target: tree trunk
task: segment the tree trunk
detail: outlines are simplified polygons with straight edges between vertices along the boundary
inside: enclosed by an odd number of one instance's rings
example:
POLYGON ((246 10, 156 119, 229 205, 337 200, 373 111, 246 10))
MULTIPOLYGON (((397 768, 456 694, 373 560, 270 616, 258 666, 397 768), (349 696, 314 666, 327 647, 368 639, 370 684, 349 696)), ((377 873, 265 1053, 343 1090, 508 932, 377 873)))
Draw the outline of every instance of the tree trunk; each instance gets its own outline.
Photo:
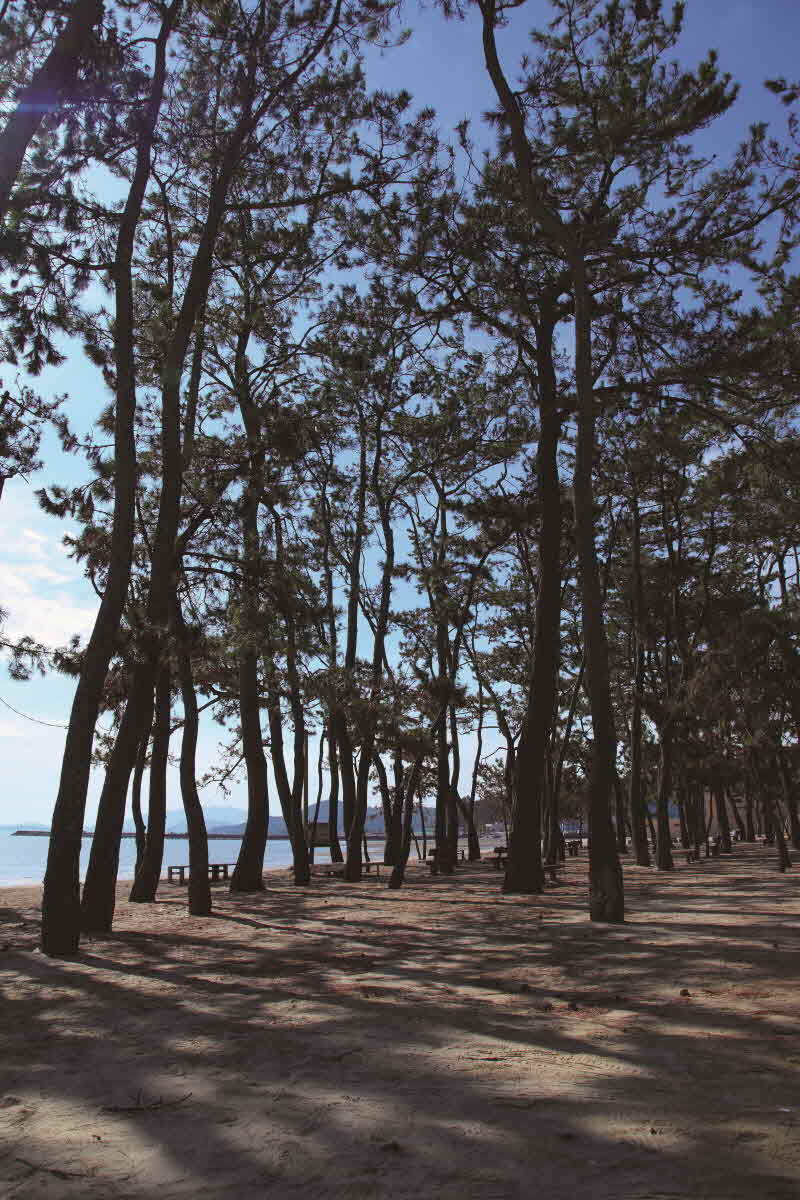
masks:
POLYGON ((136 860, 134 873, 138 872, 144 852, 146 837, 146 825, 142 814, 141 793, 143 777, 146 766, 151 730, 148 730, 147 734, 141 739, 137 755, 133 778, 131 794, 131 807, 136 839, 136 860))
MULTIPOLYGON (((81 929, 86 933, 104 934, 111 932, 115 908, 120 842, 123 829, 129 771, 127 764, 130 756, 138 757, 142 741, 149 738, 153 719, 153 689, 144 690, 145 682, 135 668, 132 693, 127 703, 107 767, 100 798, 81 904, 81 929), (139 736, 139 729, 146 731, 139 736)), ((141 856, 137 853, 137 874, 144 858, 147 841, 146 834, 141 856)))
POLYGON ((414 798, 424 759, 424 755, 419 755, 415 760, 408 775, 405 790, 403 806, 403 824, 399 857, 393 868, 388 885, 389 889, 400 889, 403 885, 408 859, 410 853, 414 798))
POLYGON ((715 800, 718 827, 721 840, 721 851, 728 854, 732 852, 732 847, 730 829, 724 789, 721 788, 716 791, 715 800))
POLYGON ((642 715, 641 698, 644 676, 644 650, 637 639, 633 702, 631 717, 631 725, 629 801, 633 847, 637 865, 647 867, 651 866, 645 820, 641 767, 642 715))
POLYGON ((727 792, 727 800, 730 805, 739 834, 740 840, 746 840, 746 828, 742 818, 737 804, 731 791, 727 792))
POLYGON ((593 739, 589 793, 590 883, 590 916, 593 921, 620 922, 624 921, 624 898, 622 874, 614 838, 610 812, 610 798, 616 774, 616 740, 611 705, 608 648, 604 622, 602 593, 596 553, 594 503, 592 475, 595 450, 595 405, 593 389, 591 335, 591 301, 582 254, 578 249, 571 262, 575 301, 575 370, 578 408, 576 452, 573 479, 576 541, 580 574, 583 641, 586 658, 586 682, 592 720, 593 739))
MULTIPOLYGON (((173 621, 177 594, 177 542, 184 463, 181 448, 181 381, 198 314, 205 308, 213 271, 215 246, 226 209, 227 194, 250 124, 255 81, 254 68, 249 71, 241 110, 221 156, 219 168, 211 187, 206 214, 175 325, 160 361, 161 405, 161 487, 156 528, 152 548, 146 611, 147 635, 145 653, 136 668, 132 692, 123 720, 130 718, 131 733, 123 739, 121 728, 114 751, 120 788, 125 793, 139 739, 143 734, 141 695, 151 689, 164 672, 160 662, 169 628, 173 621)), ((153 899, 159 879, 153 877, 156 856, 160 872, 161 853, 156 854, 157 831, 151 855, 151 812, 141 887, 135 881, 131 896, 135 899, 153 899)), ((150 796, 153 801, 153 776, 156 749, 154 741, 150 796)), ((156 802, 161 802, 156 787, 156 802)))
POLYGON ((325 736, 323 729, 320 733, 317 761, 317 792, 313 817, 309 829, 308 848, 310 865, 314 865, 317 836, 317 831, 323 792, 323 779, 325 736))
POLYGON ((259 588, 262 560, 259 513, 266 455, 262 414, 252 398, 248 366, 247 349, 253 329, 249 288, 244 288, 243 314, 237 333, 234 361, 234 375, 239 406, 247 442, 247 468, 242 500, 242 570, 241 603, 245 639, 239 654, 239 708, 243 755, 246 768, 248 803, 245 831, 230 884, 230 892, 262 892, 264 863, 268 836, 269 809, 267 768, 263 745, 259 703, 258 657, 254 647, 259 611, 259 588))
POLYGON ((239 705, 243 752, 246 768, 248 804, 246 826, 241 846, 230 884, 230 892, 255 892, 264 890, 263 874, 268 832, 269 809, 267 765, 264 752, 259 707, 258 660, 254 652, 246 650, 241 654, 239 666, 239 705))
MULTIPOLYGON (((533 221, 559 246, 570 267, 575 303, 575 378, 577 398, 577 439, 573 480, 576 541, 581 582, 582 624, 588 676, 588 691, 593 730, 593 743, 589 795, 590 869, 590 919, 620 923, 624 920, 624 898, 622 877, 610 814, 610 800, 616 768, 616 741, 610 697, 608 650, 603 613, 603 600, 597 561, 592 476, 595 451, 595 407, 591 331, 591 299, 582 247, 546 198, 537 175, 521 107, 504 74, 498 58, 495 37, 496 7, 482 6, 484 55, 489 73, 508 122, 511 145, 521 192, 533 221)), ((536 724, 552 720, 552 703, 536 720, 536 724)), ((534 766, 533 780, 543 776, 534 766)), ((528 845, 533 840, 529 831, 525 832, 528 845)), ((543 572, 543 585, 550 573, 543 572)), ((528 750, 526 760, 534 758, 528 750)))
POLYGON ((689 822, 687 818, 686 807, 686 796, 685 789, 681 788, 677 797, 677 802, 679 818, 681 847, 687 850, 690 846, 689 822))
POLYGON ((773 832, 773 841, 777 850, 778 871, 784 872, 792 866, 792 860, 786 842, 782 821, 776 805, 769 794, 765 792, 765 814, 773 832))
POLYGON ((660 753, 656 816, 657 826, 656 855, 656 867, 661 870, 673 870, 674 864, 671 848, 671 838, 669 822, 669 804, 672 791, 673 756, 673 731, 672 724, 668 722, 660 732, 660 753))
POLYGON ((56 111, 68 97, 69 90, 75 85, 81 61, 89 46, 92 31, 103 17, 103 0, 76 0, 63 27, 46 59, 17 97, 16 107, 9 117, 0 135, 0 225, 5 219, 12 191, 18 177, 28 147, 46 115, 56 111))
MULTIPOLYGON (((435 731, 436 765, 436 845, 438 854, 446 848, 452 851, 453 831, 453 820, 452 809, 454 805, 450 780, 450 774, 446 711, 444 711, 435 731)), ((445 856, 439 859, 439 871, 443 874, 453 874, 453 864, 449 857, 445 856)), ((444 672, 440 674, 440 681, 443 687, 449 674, 445 665, 444 672)), ((457 815, 456 817, 456 841, 457 839, 457 815)))
POLYGON ((701 844, 705 837, 704 792, 703 785, 696 785, 693 790, 692 813, 692 839, 696 857, 699 858, 701 844))
POLYGON ((179 640, 177 659, 178 671, 184 715, 180 760, 180 783, 189 843, 189 863, 188 908, 191 916, 208 916, 212 910, 209 876, 209 858, 207 832, 196 783, 196 752, 199 729, 199 716, 186 628, 178 604, 176 615, 176 628, 179 640))
POLYGON ((148 833, 142 813, 142 783, 146 766, 148 766, 148 752, 150 745, 151 727, 140 742, 136 760, 136 765, 133 769, 133 783, 131 787, 131 814, 133 818, 133 827, 136 832, 136 867, 132 873, 136 875, 144 855, 144 847, 148 833))
POLYGON ((383 859, 384 863, 394 865, 399 855, 402 835, 402 804, 398 815, 394 797, 391 791, 385 766, 379 753, 375 753, 374 758, 375 767, 378 776, 384 822, 384 846, 383 859), (401 818, 398 824, 397 815, 401 818))
POLYGON ((447 844, 452 856, 452 862, 457 861, 460 823, 463 819, 465 832, 468 827, 467 813, 459 794, 460 772, 460 748, 459 744, 456 705, 452 702, 448 707, 448 714, 450 734, 450 740, 449 744, 453 762, 452 770, 450 776, 450 785, 448 801, 448 821, 447 844))
MULTIPOLYGON (((116 383, 114 425, 114 500, 108 571, 100 607, 84 655, 71 710, 51 828, 42 904, 42 949, 51 956, 69 956, 78 952, 81 922, 79 863, 95 726, 108 669, 127 596, 133 550, 136 483, 134 313, 132 266, 134 241, 150 171, 153 138, 163 96, 166 73, 166 45, 181 4, 176 0, 167 12, 155 43, 153 77, 149 101, 142 115, 134 173, 118 231, 113 272, 115 293, 114 362, 116 383)), ((119 846, 105 849, 114 861, 113 879, 115 883, 119 846)), ((152 709, 152 682, 139 698, 152 709)), ((103 906, 114 916, 114 885, 103 906)), ((133 728, 133 754, 145 732, 133 728)), ((106 919, 98 918, 103 928, 106 919)))
MULTIPOLYGON (((376 732, 375 712, 379 703, 382 688, 385 644, 389 626, 392 583, 395 559, 394 535, 391 523, 391 510, 380 485, 380 472, 382 452, 381 430, 379 425, 376 431, 376 443, 371 474, 372 486, 380 516, 384 542, 384 561, 381 576, 380 598, 375 622, 370 680, 370 693, 368 711, 361 733, 361 746, 354 808, 351 827, 347 833, 347 856, 343 878, 351 882, 360 880, 362 873, 362 843, 366 847, 364 830, 367 813, 369 774, 374 755, 376 732)), ((365 499, 360 498, 359 520, 363 520, 363 506, 365 499)))
POLYGON ((171 703, 171 676, 168 668, 162 666, 159 670, 156 685, 155 713, 151 762, 146 845, 141 866, 134 880, 129 897, 131 902, 150 903, 155 901, 161 874, 166 821, 167 773, 170 733, 171 703))
POLYGON ((301 808, 303 760, 303 747, 297 743, 304 735, 295 725, 294 736, 294 779, 290 785, 286 764, 284 747, 283 720, 276 674, 271 647, 267 647, 265 658, 265 672, 267 685, 268 715, 272 763, 280 805, 293 853, 293 868, 295 885, 304 886, 310 881, 310 868, 307 843, 302 825, 301 808))
POLYGON ((515 753, 512 819, 503 889, 506 894, 531 894, 541 892, 544 884, 541 838, 546 759, 550 742, 555 704, 560 637, 561 593, 560 551, 561 547, 561 492, 557 461, 560 426, 557 403, 557 389, 553 354, 554 312, 542 302, 536 336, 540 430, 536 461, 541 517, 538 545, 539 581, 535 606, 532 667, 520 740, 515 753))
POLYGON ((333 718, 329 718, 328 725, 328 746, 330 785, 329 806, 329 849, 332 863, 342 863, 344 859, 338 836, 339 818, 339 769, 337 744, 334 732, 334 725, 333 718))
POLYGON ((745 795, 744 799, 745 805, 745 819, 746 835, 745 840, 751 843, 755 841, 756 833, 754 821, 753 804, 753 798, 750 786, 748 785, 745 790, 745 795))
POLYGON ((356 776, 354 766, 354 749, 344 712, 337 708, 330 718, 334 729, 341 780, 342 813, 345 841, 349 839, 357 804, 356 793, 356 776))
POLYGON ((800 850, 800 820, 798 816, 798 805, 791 774, 786 761, 786 756, 782 749, 779 749, 777 755, 777 764, 784 800, 788 813, 791 843, 794 848, 800 850))
POLYGON ((625 810, 624 793, 619 774, 615 770, 614 784, 615 806, 615 829, 617 850, 619 854, 627 854, 626 814, 625 810))
POLYGON ((468 806, 469 817, 468 828, 468 861, 479 861, 481 857, 480 842, 475 823, 475 811, 479 770, 482 756, 485 709, 482 686, 479 679, 478 684, 478 721, 476 749, 471 782, 468 806))

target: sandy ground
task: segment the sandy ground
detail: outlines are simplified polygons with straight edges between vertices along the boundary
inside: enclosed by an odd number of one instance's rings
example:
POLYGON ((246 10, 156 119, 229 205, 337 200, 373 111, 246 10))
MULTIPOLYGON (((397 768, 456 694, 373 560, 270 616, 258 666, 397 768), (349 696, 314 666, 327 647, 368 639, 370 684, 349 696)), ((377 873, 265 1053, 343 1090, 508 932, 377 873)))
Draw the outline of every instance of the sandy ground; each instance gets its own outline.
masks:
POLYGON ((36 948, 39 889, 0 891, 0 1196, 43 1200, 212 1197, 495 1198, 654 1200, 797 1200, 800 1196, 800 871, 778 875, 770 851, 738 846, 733 857, 680 866, 671 878, 627 867, 628 922, 622 927, 592 927, 585 918, 586 861, 570 861, 562 880, 539 898, 503 898, 491 865, 462 866, 455 879, 429 878, 417 867, 400 894, 372 878, 353 886, 321 875, 307 891, 293 888, 285 871, 269 874, 264 895, 231 899, 217 887, 213 918, 188 919, 181 889, 164 885, 157 905, 120 904, 114 936, 89 941, 77 962, 48 961, 36 948))

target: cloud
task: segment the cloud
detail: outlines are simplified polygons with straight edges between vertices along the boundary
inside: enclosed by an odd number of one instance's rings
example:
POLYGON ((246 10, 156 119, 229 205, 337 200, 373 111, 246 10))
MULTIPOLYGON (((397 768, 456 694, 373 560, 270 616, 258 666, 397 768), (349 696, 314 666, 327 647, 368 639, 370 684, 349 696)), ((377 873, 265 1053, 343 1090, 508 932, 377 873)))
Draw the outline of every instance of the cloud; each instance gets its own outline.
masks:
POLYGON ((69 589, 61 586, 62 578, 56 572, 40 571, 26 571, 0 564, 0 591, 8 617, 4 632, 11 640, 27 635, 51 647, 65 644, 74 634, 88 635, 93 625, 96 610, 76 601, 69 589))
POLYGON ((12 640, 27 635, 49 646, 64 645, 75 633, 86 637, 92 628, 98 601, 78 567, 65 560, 62 542, 63 525, 57 526, 39 510, 30 491, 22 489, 3 501, 3 517, 6 530, 0 567, 0 597, 9 617, 4 632, 12 640))

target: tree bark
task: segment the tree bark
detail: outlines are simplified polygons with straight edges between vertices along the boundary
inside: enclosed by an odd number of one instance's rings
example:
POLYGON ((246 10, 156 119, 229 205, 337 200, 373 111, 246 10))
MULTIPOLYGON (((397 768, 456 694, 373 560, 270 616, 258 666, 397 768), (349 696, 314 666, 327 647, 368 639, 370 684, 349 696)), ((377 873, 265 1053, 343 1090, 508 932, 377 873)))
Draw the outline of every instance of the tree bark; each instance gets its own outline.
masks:
POLYGON ((589 797, 590 857, 590 919, 617 922, 624 921, 624 898, 622 876, 610 814, 610 799, 616 767, 616 741, 610 698, 608 651, 603 614, 603 601, 597 562, 592 475, 595 450, 595 404, 592 362, 591 302, 582 247, 548 199, 543 181, 539 177, 526 132, 523 111, 502 70, 497 53, 495 34, 497 7, 495 0, 480 0, 486 66, 508 122, 510 141, 522 196, 532 219, 562 252, 571 272, 575 306, 575 376, 577 399, 577 440, 573 481, 576 540, 580 572, 583 633, 593 731, 593 742, 589 797))
POLYGON ((146 735, 141 739, 137 754, 131 792, 131 809, 135 829, 136 847, 136 853, 135 874, 139 869, 143 855, 146 839, 146 827, 142 812, 141 799, 141 792, 144 773, 146 766, 151 730, 148 730, 146 735))
POLYGON ((375 753, 373 759, 378 779, 384 823, 384 846, 383 859, 384 863, 394 865, 399 853, 402 834, 402 806, 398 812, 390 787, 386 768, 379 753, 375 753), (399 814, 400 821, 396 820, 399 814))
POLYGON ((196 782, 196 752, 199 729, 199 714, 193 678, 190 649, 187 643, 187 631, 178 602, 176 617, 176 628, 179 640, 177 662, 184 717, 180 759, 180 783, 189 843, 189 864, 188 909, 191 916, 206 916, 212 912, 211 892, 209 877, 209 857, 207 831, 196 782))
MULTIPOLYGON (((108 765, 100 798, 81 904, 81 928, 83 932, 104 934, 111 931, 115 909, 120 843, 124 822, 126 791, 120 772, 121 751, 117 747, 130 748, 138 757, 141 753, 141 742, 149 738, 153 721, 153 690, 143 694, 140 688, 135 697, 137 705, 142 704, 141 723, 138 717, 134 721, 134 706, 131 700, 127 704, 108 765), (135 745, 139 725, 146 731, 135 745)), ((146 831, 140 854, 137 829, 137 853, 136 874, 140 870, 144 859, 147 842, 146 831)))
POLYGON ((716 791, 715 800, 717 816, 717 820, 721 841, 721 851, 728 854, 732 852, 732 847, 730 829, 724 789, 721 788, 716 791))
POLYGON ((728 791, 727 799, 730 804, 736 826, 739 833, 740 840, 746 840, 746 827, 742 818, 737 804, 732 792, 728 791))
POLYGON ((75 0, 66 22, 47 57, 17 98, 16 107, 9 117, 0 135, 0 224, 5 220, 12 191, 21 169, 27 149, 46 115, 56 110, 68 97, 69 89, 75 86, 82 58, 89 46, 92 32, 103 16, 103 0, 75 0))
POLYGON ((338 836, 339 816, 339 769, 337 744, 334 732, 334 722, 332 716, 328 722, 328 750, 330 783, 329 806, 329 849, 332 863, 342 863, 344 859, 338 836))
POLYGON ((746 841, 751 843, 755 841, 756 833, 754 821, 752 789, 747 785, 745 791, 745 811, 746 841))
POLYGON ((560 558, 561 544, 561 492, 557 461, 560 427, 557 404, 557 385, 553 358, 554 310, 542 303, 536 337, 540 431, 536 457, 537 479, 541 511, 538 545, 539 581, 535 605, 532 665, 522 729, 514 758, 514 785, 512 815, 503 892, 507 894, 533 894, 543 891, 544 877, 542 862, 542 818, 546 762, 551 736, 556 693, 560 638, 561 588, 560 558))
POLYGON ((672 724, 668 721, 660 732, 660 755, 658 785, 656 807, 657 836, 656 847, 656 867, 661 870, 673 870, 674 864, 671 848, 671 838, 669 822, 669 803, 672 790, 673 757, 674 749, 674 736, 672 724))
POLYGON ((264 861, 268 837, 269 810, 267 764, 264 752, 259 707, 258 660, 255 653, 248 650, 241 654, 239 666, 239 706, 243 753, 246 771, 248 804, 245 831, 230 885, 230 892, 255 892, 263 890, 264 861))
POLYGON ((410 852, 412 830, 414 797, 417 787, 425 755, 418 755, 413 764, 407 778, 403 806, 403 820, 401 844, 398 859, 393 868, 388 885, 389 889, 400 889, 403 885, 408 860, 410 852))
POLYGON ((231 893, 263 891, 263 870, 268 837, 269 808, 267 768, 263 745, 259 703, 258 658, 254 644, 258 619, 261 548, 258 520, 266 452, 261 414, 251 396, 247 349, 252 332, 250 289, 245 287, 243 317, 237 333, 234 358, 234 374, 238 402, 246 437, 247 453, 246 479, 242 499, 242 570, 241 603, 244 627, 244 641, 239 654, 239 708, 243 755, 246 769, 248 803, 245 830, 230 885, 231 893))
POLYGON ((391 506, 384 494, 380 482, 380 474, 383 442, 379 421, 376 430, 376 442, 371 473, 371 484, 380 516, 384 545, 384 561, 381 576, 380 598, 375 623, 370 681, 369 706, 367 720, 363 729, 356 792, 356 803, 351 827, 347 835, 347 858, 343 877, 349 881, 360 880, 362 872, 362 843, 367 810, 369 773, 374 754, 376 731, 375 711, 379 702, 382 688, 385 646, 389 626, 392 583, 395 561, 394 533, 391 522, 391 506))
POLYGON ((651 863, 645 821, 642 781, 642 705, 641 701, 644 678, 644 651, 638 631, 635 635, 636 643, 636 661, 634 677, 634 690, 631 717, 631 724, 629 800, 633 847, 637 865, 649 867, 651 863))
POLYGON ((282 814, 292 848, 294 881, 296 885, 305 886, 310 880, 310 868, 307 843, 302 825, 301 806, 303 779, 303 730, 294 727, 294 778, 290 785, 286 763, 281 705, 272 648, 268 644, 265 656, 265 669, 272 764, 282 814))
POLYGON ((591 299, 581 253, 577 250, 570 263, 575 297, 575 359, 578 412, 577 419, 577 439, 573 481, 576 544, 580 571, 583 641, 586 657, 586 682, 592 720, 593 738, 589 794, 590 882, 590 918, 595 921, 620 922, 624 921, 624 897, 622 876, 610 814, 610 798, 616 774, 616 739, 611 705, 608 649, 603 612, 603 599, 597 560, 592 475, 595 446, 595 416, 592 371, 591 329, 591 299))
MULTIPOLYGON (((178 553, 177 542, 184 461, 181 449, 181 383, 185 362, 198 317, 206 303, 214 267, 213 254, 226 209, 227 195, 245 140, 250 131, 255 84, 255 66, 253 54, 243 68, 246 80, 241 110, 221 156, 220 167, 212 185, 205 219, 174 328, 161 359, 161 487, 156 528, 152 549, 145 618, 146 630, 141 640, 144 652, 135 668, 131 692, 113 751, 107 800, 113 806, 123 803, 138 744, 144 732, 145 699, 162 673, 161 659, 166 638, 173 622, 177 592, 178 553)), ((155 850, 149 860, 146 846, 143 881, 139 887, 135 880, 131 898, 151 899, 159 880, 152 881, 155 850)), ((153 797, 153 767, 151 763, 151 801, 153 797)))
POLYGON ((468 805, 468 858, 470 862, 479 861, 481 857, 480 842, 475 822, 475 814, 478 780, 483 744, 483 733, 485 710, 482 687, 479 679, 478 684, 478 722, 475 757, 473 767, 468 805))
POLYGON ((781 785, 789 819, 790 834, 792 846, 800 851, 800 820, 798 816, 798 806, 792 778, 784 752, 780 747, 777 753, 777 764, 781 785))
POLYGON ((615 829, 617 850, 619 854, 627 854, 626 815, 625 809, 624 794, 621 781, 619 777, 619 773, 615 770, 614 781, 615 809, 615 829))
POLYGON ((129 897, 132 902, 150 903, 155 901, 161 873, 166 822, 167 772, 170 736, 171 700, 171 675, 168 668, 163 666, 159 669, 156 686, 155 712, 151 761, 146 844, 141 866, 134 880, 129 897))
POLYGON ((687 792, 685 786, 681 785, 678 789, 677 794, 677 802, 679 817, 681 846, 684 850, 689 849, 691 843, 690 828, 690 824, 687 813, 687 792))
MULTIPOLYGON (((155 43, 153 81, 138 140, 134 174, 119 225, 114 264, 115 314, 114 329, 115 403, 114 426, 114 502, 108 569, 102 600, 85 652, 70 715, 52 824, 42 902, 42 950, 52 956, 72 956, 78 951, 81 923, 79 861, 94 734, 103 689, 128 591, 134 540, 136 473, 135 417, 136 409, 136 377, 134 353, 134 309, 132 271, 134 242, 150 171, 154 133, 163 97, 166 75, 166 45, 180 10, 180 0, 174 0, 164 19, 155 43)), ((114 859, 113 881, 103 906, 113 916, 118 848, 105 851, 114 859)), ((140 688, 138 698, 146 713, 152 705, 152 682, 148 688, 140 688)), ((145 730, 131 727, 133 755, 145 730)), ((122 793, 123 820, 127 778, 122 793)))

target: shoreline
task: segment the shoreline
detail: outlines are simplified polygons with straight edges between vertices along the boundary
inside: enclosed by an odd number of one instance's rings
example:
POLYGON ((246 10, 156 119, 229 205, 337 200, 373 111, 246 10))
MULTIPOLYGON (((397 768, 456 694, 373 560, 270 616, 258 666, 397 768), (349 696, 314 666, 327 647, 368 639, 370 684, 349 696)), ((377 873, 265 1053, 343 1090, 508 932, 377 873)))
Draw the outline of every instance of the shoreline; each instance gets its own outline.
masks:
MULTIPOLYGON (((39 837, 50 838, 50 830, 29 830, 19 829, 11 832, 10 837, 39 837)), ((243 836, 243 833, 207 833, 207 840, 242 840, 243 836)), ((165 840, 188 840, 188 833, 172 832, 166 832, 164 836, 165 840)), ((269 834, 268 841, 289 841, 289 834, 269 834)), ((123 839, 136 839, 136 833, 131 831, 125 831, 119 836, 123 839)), ((94 831, 83 830, 81 837, 91 839, 94 835, 94 831)))
MULTIPOLYGON (((43 876, 34 876, 29 876, 11 880, 0 880, 0 898, 6 891, 17 891, 25 889, 43 890, 43 876)), ((271 875, 279 878, 285 873, 291 871, 291 864, 270 864, 267 857, 263 873, 265 879, 271 875)), ((134 875, 129 867, 122 867, 117 877, 118 885, 133 883, 134 875)), ((169 884, 166 877, 167 864, 164 864, 159 886, 171 887, 179 885, 169 884)), ((368 840, 372 859, 376 857, 373 848, 384 843, 382 839, 368 840)), ((288 837, 271 837, 268 841, 268 847, 270 841, 289 842, 288 837)), ((317 852, 327 853, 327 847, 316 847, 317 852)), ((316 865, 329 865, 327 859, 318 861, 316 865)), ((418 860, 412 855, 408 863, 415 864, 418 860)), ((80 879, 80 885, 83 886, 84 880, 83 874, 80 879)), ((232 840, 241 841, 241 836, 232 840)))

